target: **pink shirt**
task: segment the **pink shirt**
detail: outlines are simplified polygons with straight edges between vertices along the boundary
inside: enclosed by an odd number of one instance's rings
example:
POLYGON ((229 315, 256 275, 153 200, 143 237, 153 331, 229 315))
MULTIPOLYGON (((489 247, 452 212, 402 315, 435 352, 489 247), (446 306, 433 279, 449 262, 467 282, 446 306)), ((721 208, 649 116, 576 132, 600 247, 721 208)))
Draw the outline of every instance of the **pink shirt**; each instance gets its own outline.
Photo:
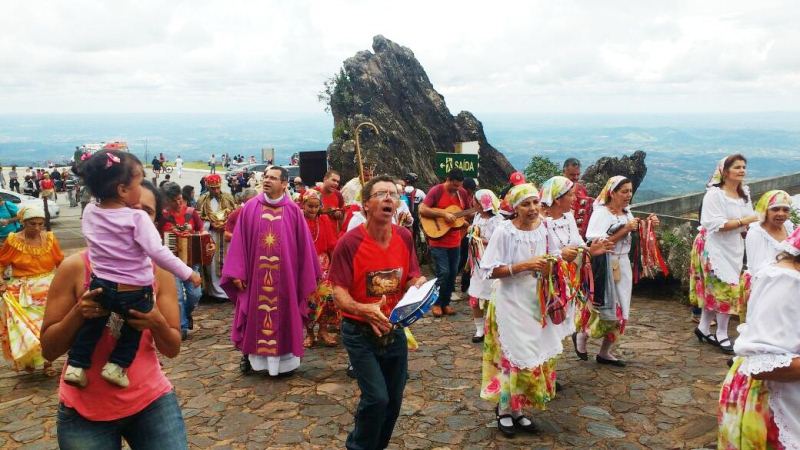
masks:
POLYGON ((105 209, 89 203, 84 212, 82 222, 82 232, 88 244, 93 271, 97 277, 114 282, 138 286, 147 286, 152 285, 154 278, 151 258, 161 267, 183 280, 189 279, 193 271, 168 249, 163 244, 156 228, 148 215, 143 211, 129 208, 105 209))
MULTIPOLYGON (((130 383, 129 387, 122 389, 105 381, 99 374, 114 348, 116 341, 106 326, 92 356, 91 368, 86 371, 88 385, 82 389, 66 384, 63 380, 63 371, 59 385, 59 400, 66 406, 74 409, 85 419, 93 421, 111 421, 131 416, 143 410, 151 403, 172 390, 172 385, 162 371, 150 330, 143 330, 136 357, 127 372, 130 383)), ((88 290, 90 267, 85 251, 83 257, 86 268, 84 286, 88 290)), ((157 286, 154 286, 157 297, 158 291, 157 286)), ((152 265, 148 270, 153 274, 152 265)))

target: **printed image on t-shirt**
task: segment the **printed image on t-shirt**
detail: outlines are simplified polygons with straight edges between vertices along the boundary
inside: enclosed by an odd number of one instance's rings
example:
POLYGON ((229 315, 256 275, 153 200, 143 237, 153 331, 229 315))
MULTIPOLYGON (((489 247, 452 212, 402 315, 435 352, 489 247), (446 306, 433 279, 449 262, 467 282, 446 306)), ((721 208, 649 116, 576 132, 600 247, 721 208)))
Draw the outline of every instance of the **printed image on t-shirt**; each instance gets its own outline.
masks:
POLYGON ((368 272, 366 275, 366 282, 367 296, 376 297, 400 293, 401 289, 400 285, 403 271, 402 268, 397 268, 368 272))

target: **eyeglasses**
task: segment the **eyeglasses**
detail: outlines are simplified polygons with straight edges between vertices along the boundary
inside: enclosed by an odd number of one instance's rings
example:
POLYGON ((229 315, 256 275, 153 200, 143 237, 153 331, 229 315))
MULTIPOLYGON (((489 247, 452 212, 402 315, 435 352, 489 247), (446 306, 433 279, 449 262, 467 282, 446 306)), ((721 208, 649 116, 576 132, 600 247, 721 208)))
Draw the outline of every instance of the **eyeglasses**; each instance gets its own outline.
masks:
POLYGON ((370 198, 390 198, 394 200, 398 200, 401 196, 399 194, 395 192, 385 191, 378 191, 378 192, 371 193, 370 198))

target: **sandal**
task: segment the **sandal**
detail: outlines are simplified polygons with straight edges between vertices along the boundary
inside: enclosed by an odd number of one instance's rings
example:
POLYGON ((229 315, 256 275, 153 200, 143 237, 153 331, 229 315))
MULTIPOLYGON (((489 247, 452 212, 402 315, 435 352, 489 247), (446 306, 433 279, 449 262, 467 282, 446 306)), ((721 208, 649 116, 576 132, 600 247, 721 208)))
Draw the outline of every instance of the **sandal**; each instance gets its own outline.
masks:
POLYGON ((44 364, 43 371, 46 377, 53 377, 57 375, 58 375, 58 371, 53 367, 51 363, 48 362, 44 364))
POLYGON ((314 333, 308 333, 304 339, 303 344, 304 348, 312 348, 315 344, 315 338, 313 334, 314 333))
POLYGON ((249 360, 249 358, 247 355, 243 354, 239 364, 240 372, 245 375, 249 375, 249 374, 253 373, 253 369, 249 360))

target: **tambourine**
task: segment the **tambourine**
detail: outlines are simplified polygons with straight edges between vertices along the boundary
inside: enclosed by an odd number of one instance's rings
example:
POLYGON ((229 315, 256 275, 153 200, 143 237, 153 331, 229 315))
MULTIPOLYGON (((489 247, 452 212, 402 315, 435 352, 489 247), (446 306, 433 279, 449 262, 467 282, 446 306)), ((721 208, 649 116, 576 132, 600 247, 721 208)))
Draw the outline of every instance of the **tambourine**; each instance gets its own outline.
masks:
POLYGON ((439 292, 439 287, 436 277, 423 284, 420 288, 412 287, 405 294, 392 311, 389 317, 389 321, 396 326, 408 327, 419 319, 430 310, 438 298, 439 292))

